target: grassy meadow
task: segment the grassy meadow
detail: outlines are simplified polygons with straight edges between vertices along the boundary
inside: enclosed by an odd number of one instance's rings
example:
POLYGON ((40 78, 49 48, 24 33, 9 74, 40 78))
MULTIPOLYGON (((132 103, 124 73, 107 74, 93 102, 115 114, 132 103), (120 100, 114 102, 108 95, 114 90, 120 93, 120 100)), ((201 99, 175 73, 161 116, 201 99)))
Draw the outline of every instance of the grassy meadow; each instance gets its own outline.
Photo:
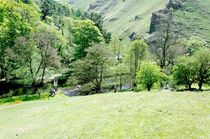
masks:
POLYGON ((0 138, 6 139, 15 138, 95 138, 210 138, 210 122, 209 118, 210 110, 210 92, 160 92, 154 91, 150 93, 146 92, 132 93, 134 92, 120 93, 111 93, 88 96, 72 97, 68 97, 60 94, 53 98, 45 100, 32 101, 15 104, 6 104, 0 105, 0 138))

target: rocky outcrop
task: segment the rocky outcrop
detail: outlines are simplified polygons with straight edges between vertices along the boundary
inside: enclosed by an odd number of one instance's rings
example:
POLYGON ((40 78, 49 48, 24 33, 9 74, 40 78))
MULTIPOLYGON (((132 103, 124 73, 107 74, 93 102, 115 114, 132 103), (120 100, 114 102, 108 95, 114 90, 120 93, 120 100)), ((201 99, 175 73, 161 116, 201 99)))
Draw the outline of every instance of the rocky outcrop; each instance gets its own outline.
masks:
POLYGON ((103 5, 104 3, 104 1, 102 0, 97 0, 95 3, 91 4, 88 10, 88 11, 95 10, 99 7, 103 5))
POLYGON ((136 40, 137 34, 138 33, 134 32, 133 33, 129 35, 129 38, 131 42, 135 40, 136 40))
POLYGON ((183 1, 185 0, 170 0, 168 4, 165 6, 167 7, 156 12, 152 13, 151 24, 150 23, 150 28, 149 32, 150 34, 156 31, 160 24, 163 20, 163 17, 169 12, 170 8, 174 8, 172 9, 177 10, 183 7, 183 1))
POLYGON ((180 9, 183 5, 184 0, 170 0, 168 4, 166 6, 167 9, 174 8, 172 9, 176 10, 180 9))
POLYGON ((119 19, 117 18, 113 18, 109 20, 109 22, 113 22, 119 19))

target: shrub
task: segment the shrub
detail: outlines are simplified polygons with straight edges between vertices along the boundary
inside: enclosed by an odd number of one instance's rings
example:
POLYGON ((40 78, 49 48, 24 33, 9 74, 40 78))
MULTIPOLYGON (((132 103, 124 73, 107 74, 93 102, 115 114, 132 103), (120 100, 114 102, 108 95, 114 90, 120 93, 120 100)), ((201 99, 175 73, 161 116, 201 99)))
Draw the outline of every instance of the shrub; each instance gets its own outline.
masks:
POLYGON ((191 89, 191 85, 196 81, 196 69, 194 67, 192 59, 189 57, 183 57, 179 59, 177 64, 174 66, 173 73, 173 78, 176 83, 176 84, 181 85, 186 85, 187 88, 188 86, 188 89, 191 89))
POLYGON ((147 88, 148 91, 150 91, 154 84, 159 81, 164 77, 165 77, 164 73, 162 73, 160 68, 156 65, 154 64, 144 63, 143 65, 142 63, 140 70, 137 72, 136 83, 141 85, 146 88, 147 88))
POLYGON ((80 95, 88 95, 95 94, 95 92, 93 88, 94 88, 94 85, 91 83, 86 83, 88 84, 83 84, 80 89, 80 91, 79 89, 80 95))
POLYGON ((49 94, 50 93, 42 93, 41 95, 41 99, 38 94, 29 95, 17 96, 13 97, 5 98, 0 99, 0 104, 9 103, 13 103, 14 104, 26 101, 30 101, 35 100, 44 99, 48 98, 49 94))
POLYGON ((24 89, 23 88, 19 88, 18 91, 18 95, 24 95, 24 89))

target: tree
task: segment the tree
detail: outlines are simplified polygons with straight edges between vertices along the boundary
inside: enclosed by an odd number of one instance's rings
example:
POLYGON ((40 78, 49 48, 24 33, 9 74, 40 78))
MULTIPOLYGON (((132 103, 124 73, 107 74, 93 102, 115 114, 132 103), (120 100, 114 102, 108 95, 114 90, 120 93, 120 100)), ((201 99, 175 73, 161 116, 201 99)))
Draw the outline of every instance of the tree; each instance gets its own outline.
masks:
MULTIPOLYGON (((147 51, 148 46, 147 45, 145 42, 138 40, 136 40, 133 42, 132 43, 129 50, 129 58, 130 72, 132 79, 135 79, 136 78, 136 74, 139 69, 140 69, 141 61, 145 58, 147 51)), ((134 88, 136 86, 134 81, 133 80, 133 84, 134 88)))
POLYGON ((162 73, 160 68, 154 64, 145 63, 143 64, 142 64, 140 69, 137 73, 136 79, 136 83, 139 84, 143 85, 146 89, 147 88, 148 91, 150 91, 154 84, 155 83, 160 80, 163 75, 164 77, 164 74, 162 73))
POLYGON ((95 21, 95 26, 97 26, 103 36, 103 37, 105 41, 105 43, 109 43, 111 40, 111 33, 109 32, 107 32, 107 30, 103 28, 104 21, 103 20, 102 15, 95 12, 91 12, 90 14, 86 13, 85 12, 85 17, 93 21, 94 23, 95 21))
POLYGON ((115 55, 121 54, 120 53, 120 48, 121 50, 120 46, 121 48, 121 43, 119 39, 115 36, 113 36, 113 37, 110 44, 111 48, 111 50, 114 54, 115 55))
POLYGON ((85 49, 89 47, 94 43, 98 43, 102 41, 103 39, 102 35, 97 27, 96 27, 94 22, 90 20, 76 20, 73 24, 72 26, 71 33, 73 37, 73 42, 76 44, 75 49, 74 59, 77 60, 85 57, 87 53, 85 50, 85 49))
POLYGON ((195 53, 194 57, 193 55, 193 61, 194 59, 193 65, 195 66, 197 78, 199 89, 200 91, 202 88, 203 84, 208 83, 209 83, 210 79, 210 54, 209 56, 210 52, 210 49, 208 48, 203 48, 205 49, 201 49, 195 53))
POLYGON ((171 64, 173 65, 174 63, 174 58, 176 58, 179 53, 177 53, 177 49, 173 47, 177 46, 177 41, 175 41, 175 37, 173 33, 173 8, 170 8, 167 18, 166 18, 164 22, 163 20, 161 25, 160 23, 159 31, 158 29, 156 33, 152 34, 154 35, 150 38, 150 50, 153 55, 155 59, 155 60, 161 68, 163 68, 171 64))
POLYGON ((32 4, 33 3, 32 0, 21 0, 23 3, 28 4, 32 4))
POLYGON ((55 14, 59 16, 64 16, 69 17, 69 16, 74 14, 72 14, 72 10, 69 4, 65 2, 55 2, 56 8, 56 13, 55 14))
POLYGON ((47 16, 52 16, 53 14, 56 10, 55 2, 52 0, 42 0, 41 10, 42 16, 42 20, 45 20, 47 16))
POLYGON ((110 58, 110 56, 109 51, 108 51, 100 45, 94 45, 86 50, 87 54, 88 55, 84 58, 75 62, 73 68, 73 78, 75 78, 79 84, 86 85, 91 83, 93 87, 87 93, 88 95, 92 91, 95 93, 100 93, 101 91, 101 85, 103 81, 105 73, 109 64, 110 58))
POLYGON ((186 46, 187 52, 189 56, 191 56, 197 52, 199 50, 206 47, 206 42, 202 39, 196 36, 192 36, 189 40, 188 42, 187 40, 186 46))
POLYGON ((194 83, 198 82, 199 89, 201 90, 204 83, 209 83, 210 79, 209 80, 210 74, 210 58, 209 54, 210 52, 209 48, 205 48, 203 49, 197 49, 199 50, 192 52, 195 54, 191 56, 189 56, 181 57, 177 63, 174 68, 173 75, 173 77, 177 84, 181 84, 189 86, 188 87, 188 89, 191 89, 191 85, 194 83))
POLYGON ((36 86, 38 84, 43 84, 45 75, 46 74, 46 70, 47 68, 49 72, 51 68, 59 68, 60 66, 60 58, 57 54, 57 51, 52 47, 55 40, 54 36, 48 33, 40 31, 40 32, 35 33, 31 33, 28 37, 18 37, 16 41, 14 47, 8 50, 10 55, 9 56, 13 58, 14 61, 18 64, 18 68, 16 68, 13 72, 13 73, 18 71, 22 72, 21 77, 17 77, 23 79, 29 79, 29 81, 32 86, 36 86))
POLYGON ((196 72, 197 68, 196 70, 193 59, 190 57, 181 57, 176 64, 173 70, 173 78, 178 85, 186 85, 186 88, 187 86, 190 91, 192 85, 196 80, 196 72))
POLYGON ((77 9, 75 13, 75 16, 78 17, 82 17, 84 13, 81 9, 77 9))
POLYGON ((5 78, 7 69, 6 65, 6 58, 5 60, 6 54, 6 49, 8 48, 12 48, 17 37, 23 36, 27 36, 31 31, 35 31, 40 16, 36 10, 32 7, 19 1, 18 2, 11 0, 0 0, 0 64, 1 76, 0 78, 5 78))

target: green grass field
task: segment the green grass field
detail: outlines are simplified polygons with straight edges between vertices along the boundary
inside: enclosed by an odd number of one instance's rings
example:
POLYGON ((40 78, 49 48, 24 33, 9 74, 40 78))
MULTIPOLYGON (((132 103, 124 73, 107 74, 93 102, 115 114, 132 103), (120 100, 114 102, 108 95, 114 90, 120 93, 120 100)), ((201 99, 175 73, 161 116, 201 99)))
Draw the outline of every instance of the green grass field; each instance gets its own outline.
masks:
POLYGON ((141 92, 139 93, 112 93, 89 96, 73 97, 71 98, 63 95, 59 95, 49 100, 40 100, 14 104, 6 104, 0 105, 0 138, 4 139, 17 138, 65 138, 197 138, 210 138, 210 92, 192 92, 174 93, 154 92, 150 93, 146 92, 141 92))

